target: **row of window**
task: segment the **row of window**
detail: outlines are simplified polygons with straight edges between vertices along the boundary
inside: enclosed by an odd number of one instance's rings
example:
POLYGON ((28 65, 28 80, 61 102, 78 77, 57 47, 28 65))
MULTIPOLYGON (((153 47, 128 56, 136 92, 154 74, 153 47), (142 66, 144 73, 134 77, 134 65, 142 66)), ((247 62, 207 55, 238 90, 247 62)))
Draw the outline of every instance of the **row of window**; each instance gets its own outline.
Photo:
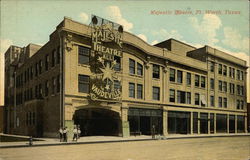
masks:
POLYGON ((60 90, 60 76, 58 75, 57 77, 53 77, 51 80, 51 88, 50 88, 49 81, 47 80, 44 85, 44 89, 43 90, 43 85, 41 83, 35 86, 35 90, 32 89, 34 88, 30 88, 24 91, 24 93, 21 93, 23 92, 17 94, 17 99, 16 103, 17 105, 24 104, 22 103, 33 99, 35 99, 33 98, 40 99, 44 97, 48 96, 49 92, 49 88, 51 89, 51 95, 55 95, 54 94, 59 92, 60 90), (33 97, 33 92, 35 93, 33 97))
MULTIPOLYGON (((235 77, 235 68, 229 67, 229 71, 228 68, 226 65, 218 64, 218 74, 226 76, 228 76, 234 79, 235 77)), ((239 70, 237 70, 237 80, 244 80, 244 72, 239 70)), ((213 72, 214 72, 215 63, 213 62, 211 62, 210 65, 210 71, 213 72)))
POLYGON ((227 108, 227 98, 223 97, 225 98, 221 97, 218 97, 218 105, 220 108, 225 107, 223 108, 227 108))
POLYGON ((140 76, 144 75, 143 74, 143 65, 138 62, 136 64, 135 60, 131 59, 129 59, 129 73, 133 75, 136 74, 140 76))
POLYGON ((236 104, 237 102, 236 107, 238 109, 239 109, 243 110, 244 108, 244 101, 242 100, 237 100, 236 104))
MULTIPOLYGON (((23 86, 24 83, 25 85, 28 81, 33 79, 33 78, 35 74, 35 78, 36 77, 41 74, 42 74, 43 66, 43 62, 42 60, 38 60, 40 61, 36 62, 34 68, 33 67, 33 66, 28 67, 25 71, 16 77, 16 87, 18 88, 23 86), (35 67, 35 71, 34 69, 35 67)), ((60 49, 58 46, 57 51, 54 49, 51 54, 51 55, 50 57, 49 54, 48 53, 45 57, 45 65, 44 70, 47 71, 48 71, 49 67, 50 58, 51 57, 51 63, 51 67, 54 67, 55 65, 60 63, 60 53, 59 49, 60 49)))
MULTIPOLYGON (((218 86, 219 90, 220 91, 227 92, 227 88, 228 88, 227 82, 219 80, 218 86)), ((237 85, 237 95, 239 95, 243 96, 244 94, 244 87, 240 85, 237 85)), ((229 92, 232 94, 236 93, 235 92, 235 84, 231 83, 229 83, 229 92)))

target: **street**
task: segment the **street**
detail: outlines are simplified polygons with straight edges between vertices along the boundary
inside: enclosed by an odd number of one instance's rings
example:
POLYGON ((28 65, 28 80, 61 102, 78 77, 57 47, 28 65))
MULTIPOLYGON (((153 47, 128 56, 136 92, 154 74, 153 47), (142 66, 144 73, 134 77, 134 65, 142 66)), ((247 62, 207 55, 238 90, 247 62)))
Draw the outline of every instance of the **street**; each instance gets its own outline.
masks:
POLYGON ((21 148, 0 149, 0 160, 250 160, 250 136, 243 136, 241 137, 227 137, 205 138, 176 139, 164 140, 147 141, 129 142, 109 143, 87 144, 72 145, 50 146, 39 147, 21 148))

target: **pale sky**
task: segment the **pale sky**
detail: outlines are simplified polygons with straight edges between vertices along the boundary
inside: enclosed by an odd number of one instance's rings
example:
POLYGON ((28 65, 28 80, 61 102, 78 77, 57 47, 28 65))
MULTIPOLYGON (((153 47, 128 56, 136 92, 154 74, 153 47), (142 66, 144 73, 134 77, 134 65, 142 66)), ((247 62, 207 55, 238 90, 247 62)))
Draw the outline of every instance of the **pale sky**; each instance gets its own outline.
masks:
MULTIPOLYGON (((124 26, 125 30, 138 36, 148 43, 153 44, 171 38, 176 39, 197 47, 201 47, 205 45, 211 46, 243 59, 247 61, 249 66, 249 2, 245 0, 217 1, 182 1, 91 1, 82 1, 76 0, 70 1, 58 0, 52 1, 26 0, 2 0, 1 2, 0 51, 0 75, 0 105, 2 104, 3 98, 1 90, 3 94, 3 54, 9 46, 13 44, 22 47, 32 43, 43 45, 48 41, 50 35, 55 29, 58 24, 62 21, 64 16, 70 17, 75 20, 85 24, 89 24, 91 15, 92 14, 111 20, 124 26), (175 12, 177 10, 192 12, 192 14, 184 14, 176 15, 175 12), (206 11, 216 11, 217 14, 205 14, 206 11), (226 14, 226 11, 233 11, 238 14, 226 14), (161 12, 166 14, 158 14, 161 12)), ((250 103, 250 92, 248 92, 248 100, 250 103)), ((248 91, 250 89, 248 84, 248 91)), ((248 79, 250 76, 248 73, 248 79)))

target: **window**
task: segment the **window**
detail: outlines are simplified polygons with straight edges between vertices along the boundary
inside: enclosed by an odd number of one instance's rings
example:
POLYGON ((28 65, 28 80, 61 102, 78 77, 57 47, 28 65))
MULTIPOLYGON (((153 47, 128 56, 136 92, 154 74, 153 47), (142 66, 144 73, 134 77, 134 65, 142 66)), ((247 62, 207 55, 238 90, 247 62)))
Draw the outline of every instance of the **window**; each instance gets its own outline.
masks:
POLYGON ((186 81, 187 79, 186 83, 187 81, 187 85, 191 85, 191 73, 187 73, 186 81))
POLYGON ((48 96, 49 84, 49 82, 47 80, 45 83, 45 96, 48 96))
POLYGON ((218 73, 221 74, 222 74, 222 64, 219 64, 218 69, 218 73))
POLYGON ((52 84, 51 93, 53 96, 55 93, 56 80, 54 76, 52 79, 52 83, 50 84, 52 84))
POLYGON ((201 76, 201 87, 204 88, 205 88, 205 77, 203 76, 201 76))
POLYGON ((241 71, 237 70, 237 80, 240 80, 240 72, 241 71))
POLYGON ((198 87, 199 87, 200 83, 200 76, 199 75, 195 75, 195 86, 198 87))
POLYGON ((114 89, 116 90, 120 90, 121 89, 121 85, 119 81, 115 80, 114 83, 114 89))
POLYGON ((214 79, 212 78, 210 78, 210 89, 214 89, 214 79))
POLYGON ((58 75, 56 80, 57 82, 57 92, 61 91, 60 90, 60 84, 61 80, 60 79, 60 75, 58 75))
POLYGON ((42 98, 43 91, 42 88, 42 84, 39 84, 39 92, 38 97, 41 98, 42 98))
POLYGON ((222 91, 222 82, 223 81, 219 80, 219 91, 222 91))
POLYGON ((243 71, 240 71, 240 80, 244 80, 244 76, 243 71))
POLYGON ((210 62, 210 71, 213 72, 214 72, 214 68, 215 64, 214 62, 210 62))
POLYGON ((187 98, 186 104, 187 102, 187 104, 191 104, 191 92, 186 92, 187 98))
POLYGON ((57 49, 57 64, 61 63, 60 62, 60 57, 61 59, 60 54, 60 46, 58 46, 57 49))
POLYGON ((153 100, 160 100, 160 88, 158 87, 153 87, 153 100))
POLYGON ((83 75, 78 75, 78 91, 82 93, 89 93, 89 76, 83 75))
POLYGON ((171 102, 175 102, 175 90, 174 89, 170 89, 170 93, 169 100, 171 102))
POLYGON ((134 98, 135 98, 135 84, 133 83, 129 83, 129 97, 134 98))
POLYGON ((31 65, 30 70, 30 78, 32 81, 33 77, 33 67, 31 65))
POLYGON ((182 83, 183 76, 183 72, 178 70, 177 73, 177 81, 178 83, 182 83))
POLYGON ((240 91, 241 93, 240 88, 241 88, 240 85, 237 85, 237 95, 240 95, 240 91))
POLYGON ((214 107, 214 96, 210 96, 210 106, 213 107, 214 107))
POLYGON ((230 83, 230 93, 233 94, 234 94, 235 90, 234 92, 235 88, 234 90, 234 84, 232 83, 230 83))
POLYGON ((218 106, 221 107, 222 107, 222 97, 219 97, 218 100, 218 106))
POLYGON ((177 102, 180 103, 185 103, 186 101, 186 92, 181 91, 177 91, 177 102))
POLYGON ((235 78, 235 70, 236 69, 232 68, 232 78, 235 78))
POLYGON ((143 74, 143 65, 139 63, 137 63, 137 75, 138 75, 142 76, 143 74))
POLYGON ((227 76, 227 66, 225 65, 223 65, 223 75, 226 76, 227 76))
POLYGON ((227 82, 224 81, 223 84, 223 91, 226 92, 227 92, 227 82))
POLYGON ((229 67, 229 77, 232 77, 232 69, 233 68, 229 67))
POLYGON ((35 75, 37 78, 39 71, 39 65, 40 64, 36 63, 35 68, 35 75))
POLYGON ((200 97, 199 93, 195 93, 195 105, 200 105, 200 97))
POLYGON ((240 100, 237 100, 237 104, 235 105, 237 105, 237 109, 240 109, 241 108, 240 104, 240 100))
POLYGON ((240 95, 242 95, 243 97, 244 93, 244 87, 242 85, 240 88, 240 95))
POLYGON ((45 69, 47 72, 48 68, 49 60, 49 55, 46 55, 45 60, 45 69))
POLYGON ((155 78, 159 79, 160 77, 160 66, 158 65, 153 64, 153 78, 155 78))
POLYGON ((114 70, 116 71, 120 71, 121 69, 121 58, 117 56, 114 56, 114 60, 116 63, 114 66, 114 70))
POLYGON ((170 81, 175 82, 175 69, 170 68, 170 81))
POLYGON ((135 74, 135 61, 131 59, 129 59, 129 73, 131 74, 135 74))
POLYGON ((137 84, 137 97, 138 99, 142 99, 143 97, 143 88, 142 84, 137 84))
POLYGON ((39 74, 43 73, 42 72, 42 60, 40 60, 39 63, 39 74))
POLYGON ((89 61, 90 49, 86 47, 80 46, 78 46, 78 63, 83 64, 89 64, 89 61))
POLYGON ((241 100, 241 105, 240 106, 243 111, 244 108, 244 102, 245 101, 241 100))
POLYGON ((224 108, 227 108, 227 98, 224 98, 223 100, 224 104, 224 108))
POLYGON ((52 53, 51 57, 52 55, 52 59, 51 66, 54 67, 56 62, 56 50, 53 50, 52 53))

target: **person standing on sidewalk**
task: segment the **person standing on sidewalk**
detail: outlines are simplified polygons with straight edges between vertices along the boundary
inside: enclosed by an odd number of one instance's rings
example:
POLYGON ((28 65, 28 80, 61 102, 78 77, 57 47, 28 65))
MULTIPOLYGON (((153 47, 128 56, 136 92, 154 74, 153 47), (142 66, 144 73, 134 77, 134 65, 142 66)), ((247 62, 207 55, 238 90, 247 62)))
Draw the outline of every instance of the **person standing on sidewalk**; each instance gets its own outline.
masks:
POLYGON ((73 130, 73 142, 74 140, 77 141, 78 135, 77 136, 78 133, 76 125, 73 130))
POLYGON ((64 138, 63 135, 63 128, 61 126, 59 130, 60 142, 62 142, 64 138))
POLYGON ((81 134, 80 125, 78 125, 77 130, 77 135, 78 137, 76 138, 80 139, 81 134))
POLYGON ((66 126, 63 131, 63 134, 64 142, 67 142, 67 133, 68 131, 66 126))

